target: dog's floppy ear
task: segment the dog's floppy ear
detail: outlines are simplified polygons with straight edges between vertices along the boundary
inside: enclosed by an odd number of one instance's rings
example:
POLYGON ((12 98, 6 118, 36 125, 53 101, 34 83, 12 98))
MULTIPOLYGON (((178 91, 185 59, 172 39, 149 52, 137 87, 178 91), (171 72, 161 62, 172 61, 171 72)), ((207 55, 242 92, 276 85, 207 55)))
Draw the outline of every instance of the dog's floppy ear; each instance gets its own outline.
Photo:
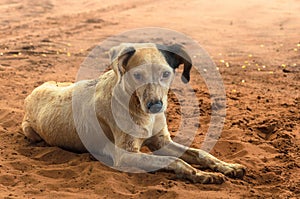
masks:
POLYGON ((130 58, 135 52, 136 51, 133 47, 126 44, 121 44, 121 45, 111 48, 109 52, 110 60, 111 60, 113 69, 121 80, 122 74, 123 76, 126 70, 126 67, 130 58))
POLYGON ((161 51, 165 58, 167 62, 174 70, 179 67, 179 65, 183 64, 184 65, 184 69, 181 78, 184 83, 188 83, 190 79, 190 71, 192 66, 192 62, 190 57, 181 45, 177 44, 174 44, 169 46, 161 45, 157 45, 157 48, 161 51))

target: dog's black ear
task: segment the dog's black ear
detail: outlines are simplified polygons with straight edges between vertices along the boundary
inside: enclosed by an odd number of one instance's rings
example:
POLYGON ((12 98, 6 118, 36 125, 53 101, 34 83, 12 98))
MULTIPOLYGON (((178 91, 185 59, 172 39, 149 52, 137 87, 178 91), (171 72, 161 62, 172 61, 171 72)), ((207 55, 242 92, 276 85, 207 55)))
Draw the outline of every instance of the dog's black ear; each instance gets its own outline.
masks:
POLYGON ((134 47, 126 45, 127 44, 122 44, 119 46, 117 46, 110 49, 109 53, 110 59, 112 63, 113 67, 113 70, 120 76, 121 76, 125 73, 126 67, 128 63, 129 60, 135 52, 136 51, 134 48, 134 47))
POLYGON ((179 65, 183 64, 184 65, 184 69, 181 78, 184 83, 188 83, 190 79, 190 71, 192 66, 192 62, 190 57, 181 45, 177 44, 174 44, 169 46, 161 45, 157 44, 157 47, 161 52, 164 56, 167 62, 174 70, 179 67, 179 65))

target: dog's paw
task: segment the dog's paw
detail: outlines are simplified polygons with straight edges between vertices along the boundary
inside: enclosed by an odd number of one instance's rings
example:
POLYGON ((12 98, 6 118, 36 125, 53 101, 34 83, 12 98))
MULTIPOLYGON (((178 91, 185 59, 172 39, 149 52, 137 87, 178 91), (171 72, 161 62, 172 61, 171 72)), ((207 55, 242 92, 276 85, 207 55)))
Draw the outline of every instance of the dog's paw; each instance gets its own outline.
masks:
POLYGON ((189 177, 189 181, 190 180, 195 183, 208 184, 222 184, 225 180, 224 176, 222 174, 218 173, 213 173, 198 171, 197 173, 189 177))
POLYGON ((242 165, 238 164, 229 164, 227 165, 226 166, 224 173, 223 171, 224 175, 225 175, 231 178, 237 178, 242 179, 246 173, 246 167, 242 165))

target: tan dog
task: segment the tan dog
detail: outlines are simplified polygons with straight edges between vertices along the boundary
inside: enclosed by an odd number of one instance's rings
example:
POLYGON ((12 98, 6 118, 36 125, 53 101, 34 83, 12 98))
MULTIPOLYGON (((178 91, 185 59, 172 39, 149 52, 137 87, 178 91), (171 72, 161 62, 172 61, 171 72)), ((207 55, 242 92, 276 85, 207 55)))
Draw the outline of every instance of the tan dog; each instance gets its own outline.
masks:
POLYGON ((155 170, 163 168, 173 171, 180 176, 194 182, 205 183, 220 183, 224 182, 224 176, 218 173, 200 171, 189 164, 195 164, 202 168, 220 172, 230 177, 242 178, 245 173, 245 168, 238 164, 232 164, 226 163, 201 150, 184 146, 173 142, 168 131, 165 114, 168 90, 174 77, 174 72, 182 63, 184 67, 182 81, 186 83, 189 81, 189 75, 191 67, 191 59, 180 45, 164 46, 147 43, 142 44, 122 44, 111 49, 110 54, 113 61, 113 69, 105 73, 96 80, 86 80, 75 83, 64 83, 48 82, 35 89, 25 100, 25 115, 22 125, 24 134, 31 140, 36 142, 42 139, 50 145, 56 146, 75 151, 86 151, 87 149, 83 142, 84 137, 78 135, 78 131, 87 133, 87 135, 95 133, 92 127, 94 125, 88 118, 90 113, 93 109, 97 120, 106 135, 102 140, 96 139, 92 141, 89 151, 111 156, 114 166, 134 167, 146 170, 155 170), (152 154, 141 153, 140 148, 145 145, 154 153, 152 154), (76 97, 81 99, 74 105, 71 99, 76 97), (74 119, 74 114, 79 116, 74 119), (113 143, 114 148, 108 143, 113 143), (88 111, 88 107, 94 107, 88 111))

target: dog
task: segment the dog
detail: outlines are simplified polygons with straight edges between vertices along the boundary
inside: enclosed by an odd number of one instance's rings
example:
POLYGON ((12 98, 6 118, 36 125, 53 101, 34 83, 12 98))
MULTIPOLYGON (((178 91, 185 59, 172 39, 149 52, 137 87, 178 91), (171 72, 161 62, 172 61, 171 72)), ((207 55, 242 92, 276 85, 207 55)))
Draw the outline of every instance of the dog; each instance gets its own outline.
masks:
POLYGON ((161 45, 150 43, 124 43, 112 48, 109 52, 112 62, 111 69, 95 80, 83 80, 76 83, 58 83, 53 81, 47 82, 36 88, 25 100, 25 114, 22 124, 24 135, 33 142, 44 140, 47 144, 74 151, 83 152, 87 151, 86 145, 84 145, 78 131, 94 133, 88 129, 91 125, 85 123, 86 114, 85 107, 93 107, 96 119, 105 135, 103 140, 93 140, 94 149, 104 153, 112 158, 114 166, 134 167, 144 170, 157 170, 163 168, 176 173, 179 177, 187 179, 195 183, 205 183, 219 184, 224 182, 226 176, 233 178, 243 178, 247 169, 239 164, 231 164, 222 161, 202 150, 181 145, 172 141, 167 126, 165 113, 167 106, 168 91, 175 75, 175 71, 180 65, 184 66, 181 78, 184 83, 188 83, 190 79, 190 71, 192 67, 191 59, 183 46, 177 44, 169 45, 161 45), (74 109, 72 98, 82 96, 84 100, 79 100, 74 109), (144 153, 140 152, 142 146, 147 146, 153 153, 144 153), (190 164, 197 165, 202 169, 209 169, 216 172, 206 172, 195 168, 190 164), (109 142, 116 148, 102 146, 109 142), (80 117, 74 120, 75 109, 80 117))

